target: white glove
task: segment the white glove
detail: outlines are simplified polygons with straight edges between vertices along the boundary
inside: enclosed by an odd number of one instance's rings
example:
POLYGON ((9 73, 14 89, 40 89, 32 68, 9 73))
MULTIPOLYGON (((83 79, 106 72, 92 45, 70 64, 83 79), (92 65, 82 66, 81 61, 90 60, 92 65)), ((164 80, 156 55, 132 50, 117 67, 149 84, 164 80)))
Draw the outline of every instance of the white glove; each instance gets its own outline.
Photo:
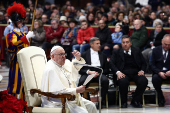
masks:
POLYGON ((26 36, 27 40, 30 40, 28 39, 35 36, 33 32, 34 31, 29 31, 27 35, 26 36))
POLYGON ((151 49, 154 49, 155 47, 156 46, 152 46, 151 49))

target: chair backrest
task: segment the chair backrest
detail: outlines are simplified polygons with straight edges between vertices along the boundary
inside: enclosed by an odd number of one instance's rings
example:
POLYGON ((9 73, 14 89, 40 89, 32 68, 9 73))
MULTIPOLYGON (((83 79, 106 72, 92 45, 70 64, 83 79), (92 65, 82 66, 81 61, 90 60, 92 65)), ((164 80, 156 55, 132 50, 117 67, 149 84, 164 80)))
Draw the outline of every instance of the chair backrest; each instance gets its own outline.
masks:
POLYGON ((30 89, 41 89, 41 83, 43 71, 45 67, 46 61, 47 63, 46 56, 44 50, 38 47, 32 46, 24 48, 17 53, 18 61, 21 73, 24 89, 27 102, 28 107, 33 106, 37 106, 41 104, 41 96, 36 93, 32 95, 30 93, 30 89))
POLYGON ((0 83, 3 78, 2 74, 1 76, 0 74, 0 83))

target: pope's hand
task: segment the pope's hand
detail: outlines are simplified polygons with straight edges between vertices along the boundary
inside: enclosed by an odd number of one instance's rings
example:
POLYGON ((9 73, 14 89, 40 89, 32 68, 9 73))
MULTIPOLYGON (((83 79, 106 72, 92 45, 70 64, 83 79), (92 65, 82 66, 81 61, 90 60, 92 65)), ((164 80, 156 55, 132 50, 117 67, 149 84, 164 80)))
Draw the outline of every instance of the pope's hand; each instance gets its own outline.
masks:
POLYGON ((80 86, 76 88, 76 93, 83 93, 85 90, 85 86, 83 85, 84 86, 80 86))
POLYGON ((71 53, 75 56, 75 58, 78 60, 80 60, 81 55, 79 51, 75 50, 71 53))

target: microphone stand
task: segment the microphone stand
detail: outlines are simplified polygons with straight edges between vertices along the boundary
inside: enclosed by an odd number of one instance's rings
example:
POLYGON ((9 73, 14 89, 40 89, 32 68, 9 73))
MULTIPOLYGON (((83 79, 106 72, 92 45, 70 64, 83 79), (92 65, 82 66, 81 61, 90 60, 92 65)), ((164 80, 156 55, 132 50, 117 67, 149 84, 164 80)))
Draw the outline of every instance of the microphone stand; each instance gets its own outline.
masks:
POLYGON ((100 69, 101 71, 99 78, 99 113, 101 113, 101 99, 102 101, 101 92, 101 78, 103 71, 103 69, 96 66, 97 67, 86 64, 76 63, 75 61, 74 65, 81 65, 91 67, 100 69))
POLYGON ((101 99, 102 101, 101 92, 101 78, 103 71, 103 69, 101 68, 96 67, 99 69, 101 69, 101 73, 99 77, 99 113, 101 113, 101 99))

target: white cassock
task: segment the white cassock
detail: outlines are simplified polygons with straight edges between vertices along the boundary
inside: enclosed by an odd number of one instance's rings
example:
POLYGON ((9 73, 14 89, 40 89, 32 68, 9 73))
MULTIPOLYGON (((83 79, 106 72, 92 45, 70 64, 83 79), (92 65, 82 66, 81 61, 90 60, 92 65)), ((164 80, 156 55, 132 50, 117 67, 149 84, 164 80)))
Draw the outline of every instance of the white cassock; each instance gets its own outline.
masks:
MULTIPOLYGON (((45 67, 45 69, 42 77, 42 81, 41 90, 45 92, 51 92, 55 94, 62 93, 71 93, 75 95, 76 95, 76 99, 73 101, 66 101, 66 107, 68 107, 71 113, 97 113, 97 111, 96 107, 94 103, 90 101, 85 99, 78 94, 76 93, 76 89, 75 80, 76 82, 79 75, 78 72, 82 67, 83 66, 73 65, 73 62, 84 63, 85 63, 84 59, 82 57, 80 62, 76 59, 74 59, 71 63, 70 61, 66 59, 65 64, 62 66, 59 65, 54 61, 52 59, 48 61, 45 67)), ((41 96, 42 103, 42 107, 62 107, 61 99, 49 98, 45 96, 41 96)))

